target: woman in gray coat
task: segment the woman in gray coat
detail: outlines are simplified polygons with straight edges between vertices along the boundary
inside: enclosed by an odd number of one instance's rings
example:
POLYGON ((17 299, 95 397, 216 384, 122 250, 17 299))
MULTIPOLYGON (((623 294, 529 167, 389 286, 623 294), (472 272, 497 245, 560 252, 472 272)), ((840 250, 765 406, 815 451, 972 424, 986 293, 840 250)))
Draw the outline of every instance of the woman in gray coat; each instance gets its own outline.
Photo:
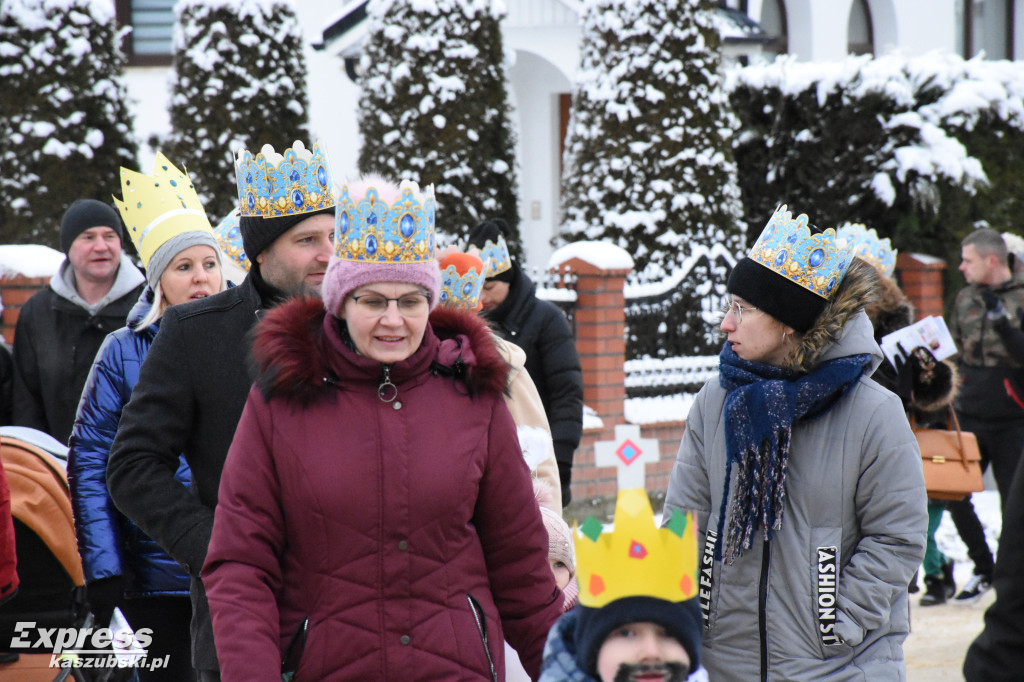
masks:
POLYGON ((926 497, 917 445, 898 398, 868 378, 882 358, 863 308, 876 287, 875 269, 850 255, 830 229, 822 232, 782 207, 777 211, 747 257, 736 265, 728 283, 729 299, 721 327, 727 338, 720 355, 720 375, 703 386, 691 409, 666 495, 665 519, 674 508, 697 510, 703 539, 699 596, 705 625, 702 661, 715 682, 764 680, 905 680, 902 644, 909 630, 907 584, 923 557, 927 524, 926 497))

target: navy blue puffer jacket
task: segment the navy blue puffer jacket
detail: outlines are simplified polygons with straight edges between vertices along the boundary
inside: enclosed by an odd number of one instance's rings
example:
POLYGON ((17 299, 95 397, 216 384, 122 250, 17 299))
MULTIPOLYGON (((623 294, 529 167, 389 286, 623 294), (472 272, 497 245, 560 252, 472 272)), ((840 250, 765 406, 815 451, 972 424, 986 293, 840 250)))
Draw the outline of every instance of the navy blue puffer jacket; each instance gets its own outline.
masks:
MULTIPOLYGON (((98 353, 85 384, 69 443, 68 473, 79 550, 87 582, 119 575, 123 576, 125 596, 188 595, 190 581, 183 568, 137 527, 117 510, 110 498, 106 484, 107 462, 124 407, 128 402, 139 375, 139 370, 158 330, 155 324, 136 333, 130 327, 145 317, 153 303, 153 291, 147 286, 128 317, 128 326, 108 335, 98 353)), ((190 487, 190 471, 181 457, 175 478, 186 487, 190 487)))

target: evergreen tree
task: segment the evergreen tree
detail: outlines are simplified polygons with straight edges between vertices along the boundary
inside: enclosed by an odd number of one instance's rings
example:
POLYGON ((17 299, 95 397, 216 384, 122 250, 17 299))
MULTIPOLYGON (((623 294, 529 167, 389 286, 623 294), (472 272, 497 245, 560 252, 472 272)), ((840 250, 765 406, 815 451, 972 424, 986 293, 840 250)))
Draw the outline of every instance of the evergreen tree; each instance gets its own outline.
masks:
POLYGON ((176 6, 178 29, 175 34, 173 92, 170 113, 172 132, 166 141, 152 140, 174 163, 186 166, 209 215, 225 216, 237 203, 233 153, 243 147, 257 154, 264 144, 271 144, 279 154, 299 139, 311 149, 308 131, 307 71, 302 45, 302 36, 291 0, 181 0, 176 6))
POLYGON ((83 0, 8 0, 0 3, 0 114, 0 243, 35 243, 59 247, 59 225, 64 211, 77 198, 92 198, 112 204, 111 195, 120 191, 119 166, 135 167, 138 146, 132 135, 122 71, 124 59, 119 50, 113 4, 83 0))
MULTIPOLYGON (((952 265, 959 263, 961 238, 980 224, 1015 232, 1024 231, 1023 178, 1019 171, 1024 155, 1024 76, 1015 62, 965 60, 955 55, 918 59, 891 55, 876 59, 861 57, 830 65, 797 63, 789 60, 739 69, 732 80, 730 97, 744 129, 735 150, 750 231, 755 237, 778 203, 787 202, 793 211, 805 213, 821 228, 860 221, 889 238, 898 250, 936 255, 952 265)), ((947 295, 954 295, 962 283, 954 266, 944 271, 947 295)))
MULTIPOLYGON (((510 129, 500 23, 505 4, 496 0, 439 0, 430 4, 414 0, 371 0, 368 11, 372 21, 371 35, 360 64, 366 75, 359 104, 359 127, 364 142, 359 157, 359 171, 433 184, 438 205, 438 229, 453 234, 465 234, 484 219, 503 216, 518 234, 517 180, 514 165, 514 135, 510 129)), ((517 238, 509 245, 515 255, 521 251, 517 238)))
POLYGON ((670 272, 689 256, 690 244, 722 244, 736 252, 743 246, 742 211, 730 135, 736 124, 723 90, 719 67, 719 38, 705 18, 711 4, 703 0, 584 0, 580 74, 574 92, 566 149, 566 170, 563 180, 565 221, 560 236, 562 241, 609 240, 627 250, 635 258, 637 271, 670 272))

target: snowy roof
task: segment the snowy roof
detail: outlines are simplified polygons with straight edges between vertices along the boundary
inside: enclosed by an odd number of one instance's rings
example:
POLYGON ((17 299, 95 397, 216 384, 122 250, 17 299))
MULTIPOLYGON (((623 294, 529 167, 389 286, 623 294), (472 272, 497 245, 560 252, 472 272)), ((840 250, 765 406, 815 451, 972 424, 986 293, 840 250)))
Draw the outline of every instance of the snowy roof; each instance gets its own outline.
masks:
MULTIPOLYGON (((342 7, 328 20, 321 33, 321 39, 312 46, 318 50, 331 50, 342 57, 352 57, 360 52, 368 33, 368 26, 366 22, 368 0, 351 0, 342 7)), ((770 41, 773 37, 767 34, 759 24, 742 11, 716 5, 709 13, 712 24, 725 44, 752 43, 762 43, 770 41)), ((566 7, 577 15, 582 9, 582 3, 574 0, 550 0, 566 7)))
POLYGON ((761 26, 744 12, 731 8, 718 6, 708 13, 713 26, 718 32, 724 43, 762 43, 769 42, 774 38, 766 33, 761 26))

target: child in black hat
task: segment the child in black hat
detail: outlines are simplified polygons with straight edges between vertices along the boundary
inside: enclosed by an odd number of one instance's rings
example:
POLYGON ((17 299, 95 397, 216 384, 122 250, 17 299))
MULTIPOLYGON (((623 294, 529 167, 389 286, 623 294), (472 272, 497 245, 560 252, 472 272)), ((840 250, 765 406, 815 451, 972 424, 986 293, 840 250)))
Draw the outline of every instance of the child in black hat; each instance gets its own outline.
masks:
POLYGON ((706 682, 707 676, 700 664, 702 617, 697 603, 695 522, 692 515, 676 512, 663 529, 657 529, 646 492, 638 488, 620 491, 616 509, 614 532, 601 533, 601 524, 591 518, 574 532, 580 589, 579 605, 560 619, 551 630, 545 648, 541 682, 616 682, 640 679, 664 682, 706 682))

